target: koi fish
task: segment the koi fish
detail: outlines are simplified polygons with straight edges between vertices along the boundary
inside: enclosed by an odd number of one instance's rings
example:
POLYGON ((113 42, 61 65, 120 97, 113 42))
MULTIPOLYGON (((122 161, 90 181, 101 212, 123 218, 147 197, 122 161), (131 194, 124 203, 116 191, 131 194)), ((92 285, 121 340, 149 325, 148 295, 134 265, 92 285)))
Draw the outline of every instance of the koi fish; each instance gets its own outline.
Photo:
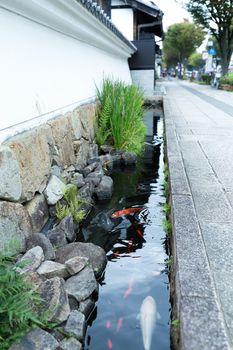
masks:
POLYGON ((118 333, 120 330, 122 326, 123 322, 123 318, 121 317, 120 317, 117 322, 117 327, 116 332, 118 333))
POLYGON ((121 216, 132 214, 136 213, 144 209, 145 208, 138 207, 134 207, 132 208, 128 208, 117 211, 112 213, 111 218, 115 218, 121 216))
POLYGON ((129 240, 128 243, 127 247, 129 255, 132 251, 132 248, 133 244, 132 240, 129 240))
POLYGON ((108 339, 107 344, 108 349, 112 349, 113 345, 111 339, 108 339))
POLYGON ((132 290, 132 285, 133 283, 131 279, 128 284, 128 287, 124 294, 124 298, 126 298, 131 294, 132 290))
POLYGON ((110 320, 106 320, 106 327, 107 329, 111 327, 111 323, 110 320))
POLYGON ((157 310, 156 303, 152 296, 147 296, 143 301, 141 305, 139 319, 140 317, 140 322, 141 328, 144 347, 145 350, 150 350, 152 337, 156 319, 160 317, 158 313, 157 315, 157 310))
POLYGON ((143 234, 141 230, 139 229, 137 229, 136 232, 138 235, 138 236, 143 237, 143 234))

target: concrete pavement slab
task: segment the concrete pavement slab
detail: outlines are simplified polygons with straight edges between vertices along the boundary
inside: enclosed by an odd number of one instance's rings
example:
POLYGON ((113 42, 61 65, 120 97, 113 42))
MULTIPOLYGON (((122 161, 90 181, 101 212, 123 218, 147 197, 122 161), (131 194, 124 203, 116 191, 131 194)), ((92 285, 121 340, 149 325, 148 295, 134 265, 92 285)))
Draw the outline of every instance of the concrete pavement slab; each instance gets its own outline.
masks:
POLYGON ((167 94, 164 98, 165 125, 167 141, 167 155, 171 188, 171 193, 173 232, 172 238, 175 269, 175 281, 177 288, 176 305, 181 323, 180 328, 180 350, 186 350, 233 349, 233 266, 232 262, 233 254, 233 127, 233 102, 225 93, 218 95, 217 91, 207 87, 191 86, 186 83, 166 82, 167 94))

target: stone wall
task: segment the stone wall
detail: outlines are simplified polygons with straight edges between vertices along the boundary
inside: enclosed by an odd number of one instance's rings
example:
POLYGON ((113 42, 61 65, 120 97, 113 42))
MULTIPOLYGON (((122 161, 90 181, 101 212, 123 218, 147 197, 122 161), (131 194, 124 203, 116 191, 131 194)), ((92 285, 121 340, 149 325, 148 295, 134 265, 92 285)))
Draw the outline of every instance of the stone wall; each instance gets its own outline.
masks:
POLYGON ((21 245, 26 237, 33 232, 39 232, 48 218, 48 209, 43 193, 54 169, 57 165, 60 169, 66 170, 69 166, 86 166, 89 155, 89 151, 94 141, 94 128, 96 107, 96 103, 90 103, 81 106, 72 111, 53 119, 42 125, 20 134, 4 142, 0 147, 0 235, 1 247, 5 243, 16 238, 20 238, 21 245))

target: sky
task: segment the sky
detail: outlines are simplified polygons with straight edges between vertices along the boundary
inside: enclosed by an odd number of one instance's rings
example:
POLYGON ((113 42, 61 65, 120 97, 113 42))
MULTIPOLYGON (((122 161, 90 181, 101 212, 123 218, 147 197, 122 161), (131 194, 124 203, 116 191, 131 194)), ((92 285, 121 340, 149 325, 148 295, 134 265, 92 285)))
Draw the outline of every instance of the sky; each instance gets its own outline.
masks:
POLYGON ((191 22, 191 17, 189 13, 179 4, 174 0, 154 0, 155 4, 162 10, 164 14, 163 19, 163 25, 164 31, 166 31, 168 26, 172 24, 177 23, 183 22, 183 19, 189 19, 191 22))
MULTIPOLYGON (((190 22, 192 22, 192 18, 188 12, 177 2, 174 0, 153 0, 158 7, 162 10, 164 14, 163 19, 163 28, 166 33, 168 26, 175 23, 179 23, 183 22, 184 19, 189 19, 190 22)), ((207 38, 206 38, 202 45, 196 50, 201 53, 206 48, 206 44, 207 38)))

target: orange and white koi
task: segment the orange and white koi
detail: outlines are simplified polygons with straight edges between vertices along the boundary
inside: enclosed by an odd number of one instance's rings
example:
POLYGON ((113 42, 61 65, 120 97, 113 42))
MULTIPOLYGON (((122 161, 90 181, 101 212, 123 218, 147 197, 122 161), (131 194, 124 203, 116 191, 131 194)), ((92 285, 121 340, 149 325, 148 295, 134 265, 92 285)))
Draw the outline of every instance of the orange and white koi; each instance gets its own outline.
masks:
POLYGON ((112 213, 111 218, 114 218, 122 216, 136 213, 144 209, 145 208, 139 207, 135 207, 131 208, 126 208, 112 213))
POLYGON ((121 317, 120 317, 117 322, 117 327, 116 332, 118 333, 120 330, 122 326, 123 322, 123 318, 121 317))

